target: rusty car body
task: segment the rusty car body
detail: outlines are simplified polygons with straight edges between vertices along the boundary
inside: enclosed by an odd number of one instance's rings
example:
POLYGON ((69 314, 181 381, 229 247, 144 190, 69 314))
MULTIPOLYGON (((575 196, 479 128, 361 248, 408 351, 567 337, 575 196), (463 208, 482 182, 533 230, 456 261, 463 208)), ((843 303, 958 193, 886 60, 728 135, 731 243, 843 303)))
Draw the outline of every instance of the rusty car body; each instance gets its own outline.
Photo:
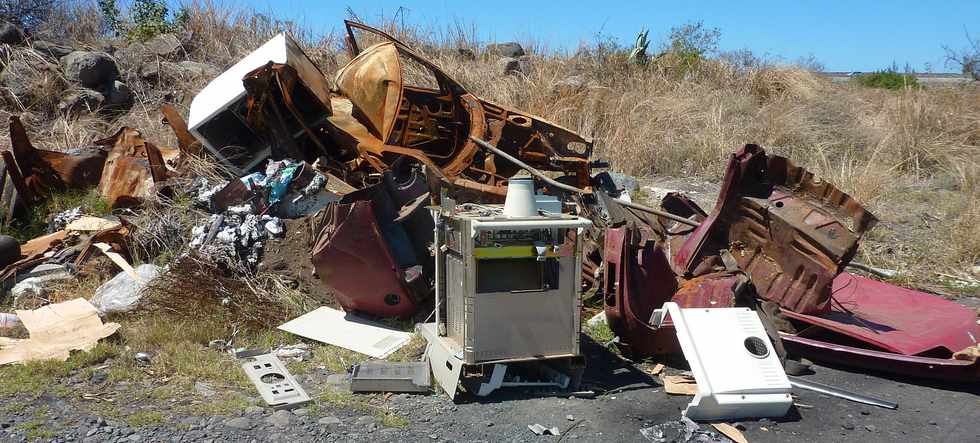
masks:
MULTIPOLYGON (((954 358, 955 353, 977 346, 980 329, 975 311, 939 297, 842 272, 853 253, 861 234, 877 220, 848 196, 785 159, 766 155, 762 149, 750 144, 732 156, 715 209, 708 215, 691 201, 676 194, 666 196, 661 208, 702 222, 692 231, 662 218, 658 221, 619 216, 620 224, 605 231, 603 305, 611 329, 616 333, 625 352, 637 358, 678 352, 676 339, 670 327, 654 328, 649 324, 650 314, 668 300, 687 308, 708 308, 752 304, 754 299, 771 304, 771 309, 755 309, 779 329, 777 336, 789 355, 903 375, 964 382, 980 381, 980 365, 974 357, 954 358), (751 282, 753 293, 745 292, 747 282, 751 282)), ((608 200, 613 218, 623 210, 608 200)))

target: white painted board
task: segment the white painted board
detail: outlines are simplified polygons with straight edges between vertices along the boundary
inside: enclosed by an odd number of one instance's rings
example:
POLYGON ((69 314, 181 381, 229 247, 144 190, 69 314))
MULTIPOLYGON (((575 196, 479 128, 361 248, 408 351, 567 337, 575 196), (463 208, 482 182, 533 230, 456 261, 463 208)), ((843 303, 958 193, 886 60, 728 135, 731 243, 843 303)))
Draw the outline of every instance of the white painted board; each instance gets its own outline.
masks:
POLYGON ((282 325, 278 329, 328 344, 340 347, 381 359, 385 358, 407 344, 411 339, 413 334, 390 328, 382 324, 370 321, 345 312, 327 307, 321 307, 282 325))

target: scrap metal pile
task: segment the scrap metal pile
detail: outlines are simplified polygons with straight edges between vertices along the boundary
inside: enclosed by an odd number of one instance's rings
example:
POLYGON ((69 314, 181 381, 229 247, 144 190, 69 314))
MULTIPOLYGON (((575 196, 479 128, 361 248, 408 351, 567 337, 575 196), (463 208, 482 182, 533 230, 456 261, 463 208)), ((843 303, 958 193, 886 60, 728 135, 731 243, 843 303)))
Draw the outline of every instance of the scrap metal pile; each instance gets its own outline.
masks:
MULTIPOLYGON (((204 253, 235 257, 253 265, 261 260, 261 239, 283 234, 281 219, 307 218, 314 239, 308 253, 318 275, 345 311, 376 317, 446 316, 445 307, 433 303, 436 280, 452 278, 437 270, 438 207, 452 215, 456 203, 496 215, 482 206, 503 203, 512 177, 524 169, 534 175, 539 198, 552 199, 558 213, 569 212, 591 221, 590 228, 568 229, 568 237, 580 242, 582 290, 596 290, 623 353, 638 358, 682 352, 673 322, 666 317, 667 304, 682 309, 749 308, 761 321, 767 337, 754 350, 772 349, 779 362, 803 358, 926 378, 974 382, 980 379, 976 348, 980 332, 975 311, 938 297, 845 272, 863 235, 878 221, 853 198, 790 161, 749 144, 731 156, 716 206, 708 213, 682 194, 668 194, 656 209, 623 200, 608 174, 592 172, 605 164, 592 158, 593 141, 543 119, 480 99, 419 54, 386 33, 355 22, 346 22, 350 62, 330 81, 287 35, 278 35, 212 81, 194 99, 186 125, 172 108, 164 111, 180 142, 179 149, 160 148, 142 139, 138 131, 126 127, 87 150, 67 154, 33 149, 16 117, 11 119, 12 148, 2 153, 18 201, 29 207, 55 190, 96 186, 112 208, 136 206, 151 193, 164 191, 169 178, 186 174, 182 161, 191 156, 210 155, 237 176, 220 183, 195 180, 196 198, 213 216, 193 231, 192 247, 204 253)), ((52 247, 48 243, 21 247, 27 254, 2 270, 5 280, 51 258, 52 247)), ((85 244, 104 242, 125 249, 123 225, 95 233, 85 244)), ((690 332, 703 327, 691 314, 690 332)))

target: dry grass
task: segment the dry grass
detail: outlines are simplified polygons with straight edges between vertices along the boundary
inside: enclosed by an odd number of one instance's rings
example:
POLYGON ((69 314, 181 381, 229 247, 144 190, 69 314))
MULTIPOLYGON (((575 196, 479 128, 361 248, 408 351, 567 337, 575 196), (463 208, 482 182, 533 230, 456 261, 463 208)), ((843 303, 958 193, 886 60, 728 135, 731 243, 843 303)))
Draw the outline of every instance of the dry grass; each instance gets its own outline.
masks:
MULTIPOLYGON (((501 75, 494 56, 485 53, 473 26, 457 22, 444 29, 407 26, 398 16, 369 20, 417 49, 476 95, 530 112, 595 138, 597 156, 610 161, 614 169, 637 175, 688 176, 719 180, 726 156, 743 144, 756 143, 777 154, 788 156, 855 196, 884 220, 862 249, 861 259, 907 271, 909 282, 923 287, 935 270, 959 275, 978 262, 976 201, 980 200, 980 90, 974 85, 886 91, 830 82, 802 69, 767 65, 735 66, 719 60, 704 60, 692 66, 668 53, 644 68, 627 64, 624 52, 602 41, 583 46, 572 55, 553 52, 534 42, 524 42, 532 68, 525 74, 501 75), (907 228, 909 211, 937 216, 943 222, 907 228), (456 49, 462 47, 475 51, 476 60, 461 58, 456 49)), ((185 112, 194 93, 208 81, 200 78, 170 78, 153 84, 135 76, 136 65, 160 61, 152 57, 123 63, 125 79, 138 96, 131 112, 114 118, 88 116, 73 120, 51 114, 51 103, 5 107, 0 113, 23 112, 37 146, 54 150, 84 144, 123 125, 140 128, 148 139, 166 147, 176 145, 172 132, 160 123, 159 105, 172 102, 185 112)), ((207 0, 190 1, 188 29, 194 36, 187 59, 226 68, 279 31, 293 33, 329 78, 348 59, 341 48, 342 35, 322 34, 245 9, 238 9, 207 0)), ((97 19, 91 2, 66 2, 62 14, 40 32, 86 47, 98 47, 108 40, 97 34, 97 19)), ((175 214, 161 206, 158 217, 175 214)), ((113 44, 123 48, 127 43, 114 39, 113 44)))

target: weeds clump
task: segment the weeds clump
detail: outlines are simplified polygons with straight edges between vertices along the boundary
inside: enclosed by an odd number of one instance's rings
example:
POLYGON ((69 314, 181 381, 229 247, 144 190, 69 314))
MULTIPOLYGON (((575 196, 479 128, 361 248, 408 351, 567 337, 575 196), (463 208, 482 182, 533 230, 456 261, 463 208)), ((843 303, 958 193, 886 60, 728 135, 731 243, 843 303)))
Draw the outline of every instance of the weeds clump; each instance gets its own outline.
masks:
POLYGON ((908 74, 903 74, 892 71, 880 71, 874 73, 862 74, 855 77, 855 81, 859 84, 866 87, 877 88, 892 90, 899 90, 909 88, 919 88, 918 80, 914 75, 908 74))
POLYGON ((240 275, 241 270, 230 270, 203 257, 192 254, 185 254, 172 262, 167 272, 154 280, 147 289, 146 302, 148 309, 188 318, 207 318, 216 324, 231 325, 255 331, 274 328, 286 320, 310 311, 319 305, 313 298, 291 289, 280 275, 268 273, 260 273, 256 275, 240 275))

